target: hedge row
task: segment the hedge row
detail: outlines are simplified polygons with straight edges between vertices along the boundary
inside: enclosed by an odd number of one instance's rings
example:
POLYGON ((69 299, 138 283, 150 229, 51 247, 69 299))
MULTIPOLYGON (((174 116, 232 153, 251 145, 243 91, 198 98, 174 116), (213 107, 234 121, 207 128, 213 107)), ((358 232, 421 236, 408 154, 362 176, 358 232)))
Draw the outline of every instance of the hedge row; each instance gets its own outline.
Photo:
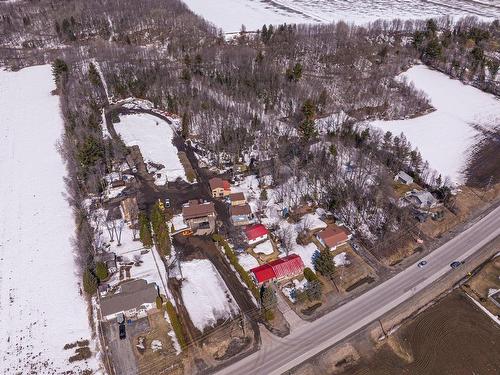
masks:
POLYGON ((258 290, 248 272, 244 270, 242 266, 240 265, 237 257, 229 245, 224 239, 223 237, 217 234, 212 235, 213 240, 217 242, 223 246, 226 255, 230 262, 239 274, 244 282, 257 300, 261 299, 260 298, 260 294, 258 290))
POLYGON ((166 306, 166 310, 169 317, 170 322, 178 341, 180 346, 182 350, 185 350, 187 346, 185 338, 180 321, 179 321, 177 313, 174 306, 173 305, 170 301, 167 301, 166 306))

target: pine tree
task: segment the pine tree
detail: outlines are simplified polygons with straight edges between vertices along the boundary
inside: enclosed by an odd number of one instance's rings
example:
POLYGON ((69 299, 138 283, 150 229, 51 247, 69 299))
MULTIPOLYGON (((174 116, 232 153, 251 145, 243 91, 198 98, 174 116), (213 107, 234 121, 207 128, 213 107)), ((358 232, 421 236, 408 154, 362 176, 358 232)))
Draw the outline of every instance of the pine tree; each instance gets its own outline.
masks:
POLYGON ((332 278, 335 271, 335 266, 332 254, 328 248, 327 248, 315 253, 313 261, 314 267, 317 272, 326 277, 332 278))
POLYGON ((92 63, 89 64, 88 76, 91 83, 95 86, 101 86, 102 84, 102 82, 99 74, 94 64, 92 63))
POLYGON ((260 200, 265 201, 268 199, 267 189, 266 191, 266 189, 262 189, 260 195, 260 200))
POLYGON ((97 262, 95 268, 95 274, 99 280, 99 281, 103 282, 102 281, 107 279, 109 275, 109 272, 107 267, 105 263, 101 262, 97 262))
POLYGON ((153 244, 151 230, 150 222, 145 214, 141 212, 139 215, 139 228, 140 226, 139 235, 140 239, 143 244, 143 246, 147 248, 151 248, 153 244))
POLYGON ((87 294, 92 295, 96 293, 98 285, 98 281, 97 277, 89 270, 87 268, 84 272, 83 277, 83 286, 84 290, 87 294))
POLYGON ((277 300, 277 298, 274 291, 271 287, 263 287, 263 290, 261 294, 262 305, 265 310, 269 310, 274 308, 276 304, 277 300))
POLYGON ((64 60, 58 58, 57 57, 52 64, 52 73, 56 84, 59 88, 59 83, 61 78, 65 76, 68 71, 68 66, 64 60))

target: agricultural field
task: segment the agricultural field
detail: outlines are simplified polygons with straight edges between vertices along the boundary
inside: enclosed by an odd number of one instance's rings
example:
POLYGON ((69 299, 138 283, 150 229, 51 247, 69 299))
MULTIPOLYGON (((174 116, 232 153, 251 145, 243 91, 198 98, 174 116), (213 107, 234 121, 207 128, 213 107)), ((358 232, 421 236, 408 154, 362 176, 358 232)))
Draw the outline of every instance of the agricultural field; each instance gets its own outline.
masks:
POLYGON ((341 20, 361 24, 383 18, 402 18, 400 19, 438 17, 446 14, 455 17, 467 16, 469 15, 492 20, 500 16, 500 7, 496 0, 456 0, 444 1, 408 0, 404 1, 392 0, 379 0, 371 1, 368 7, 365 0, 317 0, 311 1, 297 0, 185 0, 185 2, 193 11, 227 32, 237 32, 244 23, 248 31, 261 28, 263 24, 298 23, 324 23, 341 20))

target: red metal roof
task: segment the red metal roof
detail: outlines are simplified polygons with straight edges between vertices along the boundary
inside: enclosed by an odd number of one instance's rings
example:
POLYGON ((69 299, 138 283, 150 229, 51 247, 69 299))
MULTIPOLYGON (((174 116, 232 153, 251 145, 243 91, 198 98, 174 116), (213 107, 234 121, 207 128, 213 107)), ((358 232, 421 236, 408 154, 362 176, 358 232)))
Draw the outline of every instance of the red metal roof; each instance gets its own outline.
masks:
POLYGON ((229 182, 227 180, 223 180, 223 189, 225 190, 229 190, 229 191, 231 190, 231 186, 229 182))
POLYGON ((257 224, 250 226, 245 229, 245 233, 248 240, 251 241, 256 239, 262 236, 264 236, 268 234, 268 230, 267 229, 264 225, 260 224, 257 224))
POLYGON ((302 272, 304 268, 303 260, 297 254, 293 254, 286 257, 280 258, 278 259, 250 270, 254 275, 259 284, 270 280, 277 279, 284 277, 293 276, 298 274, 302 272))

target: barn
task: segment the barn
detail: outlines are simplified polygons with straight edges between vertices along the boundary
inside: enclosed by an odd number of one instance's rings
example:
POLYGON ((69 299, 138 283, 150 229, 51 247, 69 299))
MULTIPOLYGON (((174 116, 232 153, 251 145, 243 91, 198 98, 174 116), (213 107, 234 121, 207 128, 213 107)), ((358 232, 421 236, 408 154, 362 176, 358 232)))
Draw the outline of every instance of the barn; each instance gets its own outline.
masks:
POLYGON ((272 261, 250 270, 257 284, 261 284, 266 282, 288 278, 301 274, 303 272, 304 266, 303 262, 299 255, 294 254, 272 261))

